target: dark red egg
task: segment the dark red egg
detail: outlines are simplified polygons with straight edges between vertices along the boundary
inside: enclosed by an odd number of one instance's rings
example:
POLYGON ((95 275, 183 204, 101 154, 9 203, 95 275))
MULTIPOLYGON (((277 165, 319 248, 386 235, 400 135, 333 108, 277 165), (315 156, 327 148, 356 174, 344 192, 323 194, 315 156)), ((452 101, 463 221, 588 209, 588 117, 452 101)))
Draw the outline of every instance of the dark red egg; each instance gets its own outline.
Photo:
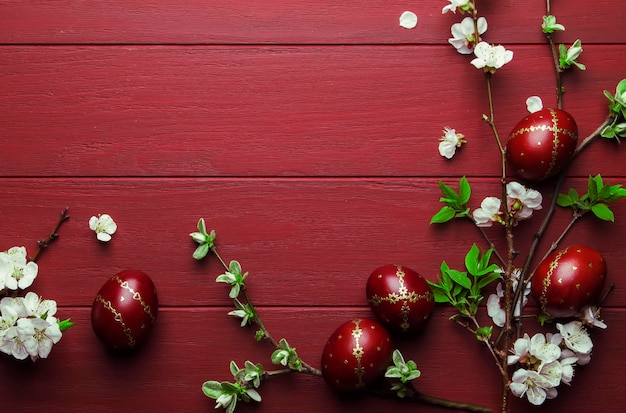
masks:
POLYGON ((142 271, 129 269, 120 272, 105 282, 98 292, 92 305, 91 318, 92 327, 97 337, 108 347, 122 350, 135 348, 145 341, 156 320, 158 312, 158 301, 156 288, 151 278, 142 271))
POLYGON ((430 318, 435 306, 434 296, 430 287, 424 278, 414 270, 403 266, 395 265, 385 265, 372 272, 368 279, 366 287, 366 293, 369 305, 379 321, 394 332, 413 333, 421 330, 430 318))
POLYGON ((533 297, 540 306, 543 313, 554 318, 571 317, 577 315, 583 307, 596 304, 599 298, 606 280, 607 268, 604 258, 598 251, 590 247, 579 245, 575 245, 552 253, 542 261, 533 275, 531 292, 533 297))
POLYGON ((517 124, 509 136, 506 148, 507 161, 518 176, 529 181, 539 181, 555 175, 568 163, 572 156, 576 147, 578 132, 576 123, 570 114, 560 109, 548 108, 529 114, 517 124))
POLYGON ((351 391, 358 390, 371 385, 383 377, 386 370, 391 362, 393 347, 390 334, 386 328, 373 319, 364 318, 362 319, 354 319, 343 324, 334 331, 324 347, 321 364, 322 375, 330 386, 339 391, 351 391))

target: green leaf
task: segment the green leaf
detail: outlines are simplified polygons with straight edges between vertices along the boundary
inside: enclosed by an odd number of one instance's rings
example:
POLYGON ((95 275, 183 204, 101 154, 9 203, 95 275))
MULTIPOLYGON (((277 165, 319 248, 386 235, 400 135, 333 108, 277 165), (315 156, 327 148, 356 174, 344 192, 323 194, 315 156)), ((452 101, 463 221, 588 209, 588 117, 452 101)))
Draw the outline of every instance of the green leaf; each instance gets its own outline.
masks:
POLYGON ((194 259, 198 260, 202 259, 208 254, 209 250, 209 244, 205 243, 203 243, 198 246, 195 250, 192 256, 193 256, 194 259))
POLYGON ((439 181, 439 186, 444 197, 453 202, 457 202, 459 201, 459 197, 455 191, 452 188, 441 181, 439 181))
POLYGON ((599 204, 594 204, 591 208, 591 209, 595 216, 603 220, 608 221, 614 222, 614 215, 610 208, 606 204, 602 203, 597 203, 599 204))
POLYGON ((197 228, 200 233, 204 234, 208 233, 206 231, 206 227, 204 218, 200 218, 197 224, 197 228))
POLYGON ((252 388, 248 388, 247 390, 246 388, 246 394, 253 400, 257 402, 261 402, 261 397, 257 390, 256 390, 252 388))
POLYGON ((478 266, 480 251, 477 245, 474 243, 468 252, 465 257, 465 265, 470 274, 474 275, 478 273, 478 266))
POLYGON ((461 205, 465 205, 469 202, 471 195, 471 188, 469 183, 466 177, 464 176, 460 179, 459 184, 459 200, 461 205))
POLYGON ((467 289, 471 289, 471 281, 468 277, 466 272, 462 272, 452 269, 448 270, 448 274, 452 280, 456 282, 459 285, 467 289))
POLYGON ((626 197, 626 189, 621 187, 623 186, 619 184, 611 186, 610 187, 609 194, 605 199, 606 202, 611 202, 615 201, 624 197, 626 197))
POLYGON ((236 364, 235 361, 231 361, 229 366, 231 374, 236 378, 237 374, 241 371, 240 370, 236 364))
POLYGON ((478 328, 476 331, 476 338, 480 341, 490 340, 492 334, 493 326, 485 326, 478 328))
POLYGON ((435 303, 449 303, 450 301, 447 294, 446 294, 440 290, 435 288, 434 290, 433 288, 433 292, 435 303))
POLYGON ((480 290, 487 286, 494 281, 501 278, 501 274, 496 272, 493 272, 490 274, 480 278, 478 282, 478 286, 480 290))
POLYGON ((232 260, 229 265, 229 272, 230 272, 235 275, 241 275, 241 266, 239 262, 235 260, 232 260))
POLYGON ((69 330, 72 326, 73 328, 74 324, 69 317, 67 319, 60 321, 58 319, 57 323, 61 332, 62 332, 69 330))
POLYGON ((392 354, 392 359, 393 363, 397 366, 403 366, 405 365, 405 361, 403 356, 399 350, 395 349, 392 354))
POLYGON ((601 176, 597 175, 596 177, 589 176, 588 181, 588 188, 589 200, 594 201, 598 200, 599 196, 599 192, 603 185, 601 176))
POLYGON ((213 399, 217 399, 222 393, 222 386, 220 382, 214 381, 207 381, 203 383, 202 388, 203 393, 208 397, 212 398, 213 399))
POLYGON ((557 205, 563 207, 569 207, 575 204, 575 201, 568 195, 561 193, 559 193, 557 199, 557 205))
POLYGON ((449 206, 447 205, 443 207, 431 218, 430 224, 437 223, 444 223, 454 218, 456 214, 456 210, 449 206))

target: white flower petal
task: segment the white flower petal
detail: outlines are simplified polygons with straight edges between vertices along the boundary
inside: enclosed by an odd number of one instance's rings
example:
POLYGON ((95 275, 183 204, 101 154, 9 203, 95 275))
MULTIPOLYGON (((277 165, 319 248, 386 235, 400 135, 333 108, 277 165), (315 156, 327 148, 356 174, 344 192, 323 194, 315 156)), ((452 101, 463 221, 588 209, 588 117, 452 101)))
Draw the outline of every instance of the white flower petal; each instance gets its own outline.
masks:
POLYGON ((487 30, 488 26, 487 21, 485 17, 479 17, 477 21, 477 25, 479 33, 480 34, 484 34, 487 30))
POLYGON ((406 11, 401 14, 401 15, 399 19, 400 26, 407 29, 412 29, 416 27, 418 20, 418 18, 415 13, 414 13, 410 11, 406 11))
POLYGON ((99 241, 106 242, 110 241, 113 238, 107 233, 104 232, 100 232, 96 234, 96 236, 99 241))
POLYGON ((543 104, 541 98, 538 96, 530 96, 526 101, 527 110, 531 113, 533 113, 543 109, 543 104))
POLYGON ((454 155, 456 151, 456 145, 449 141, 441 141, 439 144, 438 148, 440 155, 448 159, 451 159, 454 155))
POLYGON ((506 319, 506 312, 502 308, 500 304, 500 297, 495 294, 491 294, 488 298, 486 306, 487 306, 488 315, 491 317, 495 325, 499 327, 503 327, 505 323, 506 319))

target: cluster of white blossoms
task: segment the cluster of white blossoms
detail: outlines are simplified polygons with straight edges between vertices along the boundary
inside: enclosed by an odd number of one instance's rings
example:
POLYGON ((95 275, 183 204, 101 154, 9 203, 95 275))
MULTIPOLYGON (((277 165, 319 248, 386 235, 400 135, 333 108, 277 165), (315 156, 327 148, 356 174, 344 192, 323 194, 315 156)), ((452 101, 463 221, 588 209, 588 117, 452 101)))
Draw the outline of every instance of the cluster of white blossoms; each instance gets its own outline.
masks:
MULTIPOLYGON (((537 333, 531 337, 527 334, 515 341, 512 351, 512 355, 508 356, 508 364, 520 366, 512 375, 512 381, 509 387, 512 393, 519 398, 526 396, 529 402, 534 405, 541 405, 547 399, 554 399, 557 395, 557 387, 562 383, 569 385, 574 375, 575 365, 587 365, 590 361, 593 343, 582 321, 574 320, 565 324, 557 323, 556 325, 559 332, 555 334, 548 334, 537 333)), ((605 324, 597 320, 590 324, 606 328, 605 324)))
POLYGON ((29 292, 23 297, 6 297, 0 300, 0 351, 21 360, 30 357, 34 361, 40 358, 46 358, 50 353, 53 345, 61 340, 62 334, 58 322, 54 315, 58 309, 55 300, 42 300, 35 292, 29 292))
MULTIPOLYGON (((518 182, 512 181, 507 184, 506 187, 508 210, 508 216, 516 223, 521 220, 525 220, 530 218, 535 210, 541 210, 542 196, 537 190, 527 188, 518 182)), ((488 227, 492 226, 494 222, 504 224, 505 215, 501 208, 502 199, 495 197, 487 197, 481 202, 481 206, 473 212, 473 217, 477 226, 482 227, 488 227)))
MULTIPOLYGON (((29 292, 23 297, 5 297, 0 300, 0 351, 21 360, 30 356, 34 361, 38 358, 46 358, 49 354, 53 345, 59 341, 62 334, 55 315, 57 309, 56 302, 52 300, 43 300, 33 292, 29 292)), ((26 248, 22 247, 13 247, 6 251, 0 253, 0 292, 11 290, 25 289, 32 284, 38 273, 37 263, 27 260, 26 248)))
POLYGON ((38 265, 34 262, 27 262, 27 256, 25 247, 13 247, 6 251, 0 253, 0 293, 6 289, 10 290, 25 289, 31 285, 36 277, 38 272, 38 265))

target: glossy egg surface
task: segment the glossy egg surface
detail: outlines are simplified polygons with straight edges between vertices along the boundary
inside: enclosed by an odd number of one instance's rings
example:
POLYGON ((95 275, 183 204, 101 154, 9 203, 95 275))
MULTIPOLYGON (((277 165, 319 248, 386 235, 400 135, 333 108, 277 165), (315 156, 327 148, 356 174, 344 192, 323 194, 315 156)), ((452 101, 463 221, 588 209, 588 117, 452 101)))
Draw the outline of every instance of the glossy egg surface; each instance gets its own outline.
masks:
POLYGON ((150 277, 142 271, 130 269, 120 272, 105 282, 98 292, 92 305, 91 318, 92 327, 97 337, 107 346, 114 349, 133 349, 145 341, 156 321, 158 310, 158 300, 156 288, 150 277))
POLYGON ((602 291, 606 279, 607 269, 606 263, 601 253, 590 247, 582 245, 575 245, 554 252, 541 262, 532 278, 531 289, 532 296, 540 306, 543 313, 554 318, 571 317, 577 315, 583 307, 596 304, 602 291))
POLYGON ((573 117, 568 113, 560 109, 548 108, 529 114, 517 124, 509 136, 506 148, 507 161, 518 176, 529 181, 540 181, 555 175, 569 162, 576 147, 578 135, 578 129, 573 117))
POLYGON ((398 265, 387 265, 376 269, 369 276, 366 287, 366 294, 370 307, 378 320, 391 330, 395 332, 408 333, 413 333, 421 330, 430 318, 435 306, 434 296, 430 287, 424 278, 415 271, 407 267, 398 265))
POLYGON ((390 334, 385 327, 373 319, 364 318, 362 319, 354 319, 341 325, 334 331, 324 347, 321 364, 323 377, 330 386, 339 391, 351 391, 358 390, 371 385, 384 376, 386 369, 391 362, 393 347, 390 334))

